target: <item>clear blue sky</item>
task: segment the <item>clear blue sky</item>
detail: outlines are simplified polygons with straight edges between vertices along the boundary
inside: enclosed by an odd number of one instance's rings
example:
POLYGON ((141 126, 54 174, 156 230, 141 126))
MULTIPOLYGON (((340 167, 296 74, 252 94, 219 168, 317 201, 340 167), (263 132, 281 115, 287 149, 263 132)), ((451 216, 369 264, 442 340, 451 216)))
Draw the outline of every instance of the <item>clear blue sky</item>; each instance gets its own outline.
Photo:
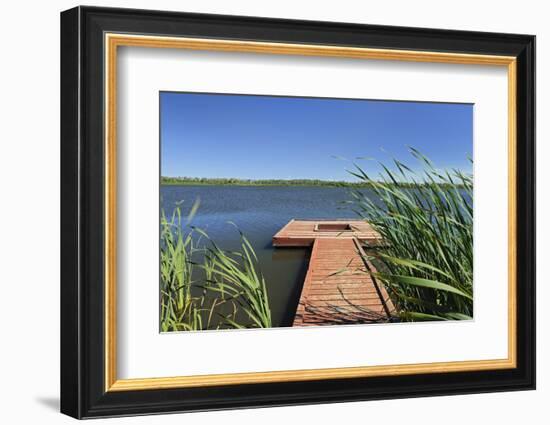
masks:
MULTIPOLYGON (((471 165, 467 158, 472 156, 473 122, 473 105, 411 102, 235 95, 203 94, 162 92, 160 96, 161 108, 161 172, 163 176, 212 177, 227 177, 261 179, 296 179, 355 180, 345 171, 352 163, 334 158, 334 155, 351 161, 358 157, 370 157, 385 163, 395 157, 416 169, 417 164, 407 150, 407 146, 412 146, 428 156, 438 168, 457 168, 471 173, 471 165)), ((368 172, 376 174, 380 167, 373 161, 360 160, 359 164, 368 172)))

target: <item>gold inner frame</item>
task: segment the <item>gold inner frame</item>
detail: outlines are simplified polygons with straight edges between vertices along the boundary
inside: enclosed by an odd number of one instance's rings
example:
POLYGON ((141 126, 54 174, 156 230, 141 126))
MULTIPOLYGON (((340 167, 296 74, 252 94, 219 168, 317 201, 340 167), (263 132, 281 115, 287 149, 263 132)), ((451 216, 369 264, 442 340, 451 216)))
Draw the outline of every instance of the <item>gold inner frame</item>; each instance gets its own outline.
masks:
POLYGON ((516 287, 517 283, 516 268, 517 237, 516 226, 516 58, 512 56, 502 56, 350 47, 190 38, 168 37, 106 33, 105 38, 105 193, 105 386, 105 391, 122 391, 279 382, 400 375, 505 369, 515 368, 517 363, 516 352, 516 287), (116 369, 117 356, 116 293, 116 267, 117 263, 116 248, 116 190, 117 184, 116 180, 117 66, 117 48, 120 46, 240 52, 385 60, 502 66, 507 67, 508 77, 508 357, 504 359, 353 367, 243 373, 144 378, 134 379, 118 379, 116 369))

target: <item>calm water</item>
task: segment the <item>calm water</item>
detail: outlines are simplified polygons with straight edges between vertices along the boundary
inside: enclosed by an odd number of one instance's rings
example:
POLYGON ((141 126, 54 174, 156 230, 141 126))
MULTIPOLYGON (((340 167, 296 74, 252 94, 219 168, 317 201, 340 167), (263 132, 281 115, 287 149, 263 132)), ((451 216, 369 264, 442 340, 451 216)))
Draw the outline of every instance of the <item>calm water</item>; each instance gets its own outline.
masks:
POLYGON ((271 244, 272 237, 291 219, 307 218, 311 219, 358 218, 343 202, 350 199, 348 188, 308 187, 252 187, 230 186, 161 186, 161 204, 167 215, 171 214, 177 203, 182 202, 182 215, 187 216, 191 207, 196 199, 200 199, 200 207, 191 224, 206 231, 211 238, 223 249, 235 249, 239 247, 239 233, 229 222, 234 222, 250 241, 258 256, 261 269, 267 283, 274 326, 290 326, 294 316, 307 266, 308 249, 292 248, 273 248, 271 244))

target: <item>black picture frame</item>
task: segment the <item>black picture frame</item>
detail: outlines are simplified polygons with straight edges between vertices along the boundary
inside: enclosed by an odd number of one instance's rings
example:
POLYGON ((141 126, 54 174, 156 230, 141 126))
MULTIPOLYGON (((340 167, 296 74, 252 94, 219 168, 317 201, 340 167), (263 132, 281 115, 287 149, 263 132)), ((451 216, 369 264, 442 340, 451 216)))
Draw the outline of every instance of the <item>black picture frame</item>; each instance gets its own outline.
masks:
POLYGON ((77 418, 82 418, 268 406, 306 404, 535 389, 535 37, 531 35, 489 33, 321 22, 91 7, 77 7, 61 13, 61 412, 77 418), (104 156, 104 36, 106 32, 130 33, 289 43, 305 43, 322 45, 514 56, 517 60, 517 367, 512 369, 288 382, 111 392, 105 392, 104 294, 104 182, 105 171, 104 156))

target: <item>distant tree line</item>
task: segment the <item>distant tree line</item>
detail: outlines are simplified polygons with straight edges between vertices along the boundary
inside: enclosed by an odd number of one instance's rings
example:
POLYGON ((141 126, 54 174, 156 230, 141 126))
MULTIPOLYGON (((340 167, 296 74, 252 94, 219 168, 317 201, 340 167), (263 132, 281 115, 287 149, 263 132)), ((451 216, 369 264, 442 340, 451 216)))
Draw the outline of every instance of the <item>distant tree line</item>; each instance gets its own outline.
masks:
MULTIPOLYGON (((228 178, 185 177, 173 177, 161 176, 161 185, 210 185, 257 186, 307 186, 330 187, 343 187, 364 188, 373 187, 374 183, 338 181, 314 179, 250 179, 228 178)), ((407 182, 399 182, 395 184, 401 187, 409 187, 413 188, 418 186, 418 184, 407 182)), ((452 186, 447 183, 441 183, 442 186, 452 186)), ((461 186, 460 183, 454 186, 461 186)))

